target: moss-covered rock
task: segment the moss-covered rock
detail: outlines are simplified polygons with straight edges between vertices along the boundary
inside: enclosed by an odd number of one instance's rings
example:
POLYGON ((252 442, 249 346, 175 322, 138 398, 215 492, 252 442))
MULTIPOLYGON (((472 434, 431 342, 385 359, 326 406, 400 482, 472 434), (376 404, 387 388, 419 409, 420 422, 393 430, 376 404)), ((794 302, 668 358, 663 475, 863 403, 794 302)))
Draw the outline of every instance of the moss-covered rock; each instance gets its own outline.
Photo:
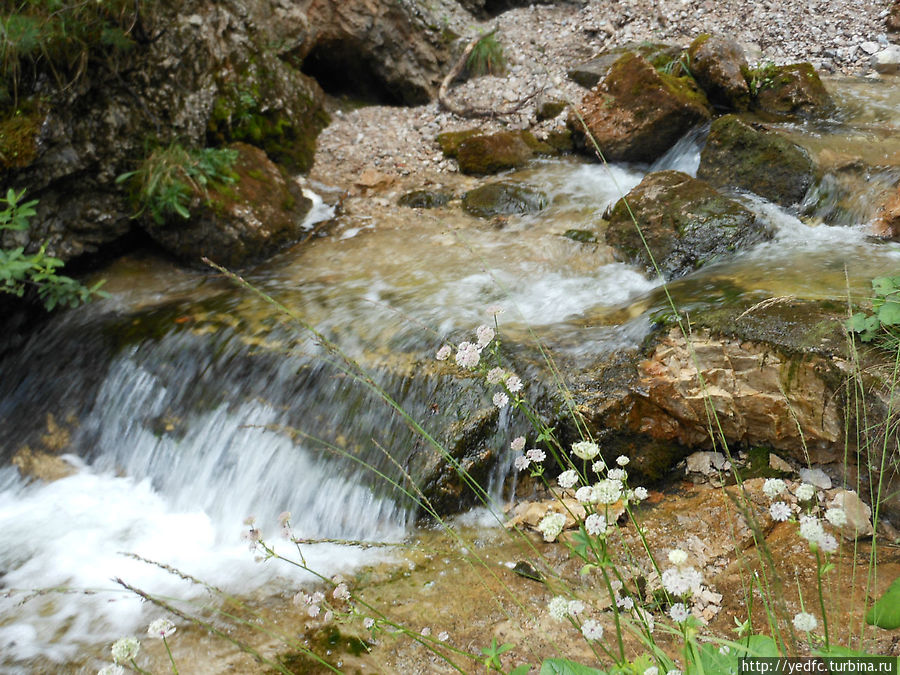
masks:
POLYGON ((613 47, 602 52, 588 61, 578 64, 567 71, 568 77, 578 84, 590 90, 605 78, 613 64, 625 54, 634 54, 642 56, 656 67, 661 69, 679 58, 681 51, 679 47, 658 43, 642 42, 644 43, 629 43, 613 47))
POLYGON ((536 212, 544 208, 548 203, 547 196, 541 191, 518 184, 500 181, 488 184, 474 189, 466 193, 463 198, 463 207, 469 213, 478 217, 487 218, 499 215, 505 215, 524 214, 536 212))
POLYGON ((445 157, 454 159, 457 157, 460 145, 467 139, 484 134, 480 129, 474 128, 465 130, 450 132, 444 132, 437 135, 435 139, 445 157))
MULTIPOLYGON (((517 168, 525 164, 535 153, 530 144, 526 141, 522 132, 505 131, 492 134, 475 136, 466 139, 460 144, 457 155, 457 159, 460 171, 465 174, 479 175, 492 174, 505 170, 517 168)), ((536 139, 529 134, 536 144, 536 139)))
POLYGON ((292 171, 307 172, 312 166, 317 134, 329 123, 329 118, 323 107, 323 93, 315 81, 298 71, 280 64, 273 54, 263 53, 249 58, 238 68, 227 68, 219 76, 219 94, 214 103, 207 126, 207 141, 212 144, 222 144, 237 141, 248 143, 264 149, 272 160, 282 164, 292 171))
POLYGON ((279 167, 269 160, 263 151, 247 144, 237 143, 232 146, 240 153, 233 169, 237 179, 232 185, 211 185, 207 192, 196 191, 190 206, 191 218, 186 220, 175 214, 160 224, 147 217, 143 226, 152 238, 178 258, 198 265, 204 256, 224 266, 240 266, 273 253, 279 248, 296 240, 302 232, 301 226, 312 205, 295 182, 285 177, 279 167))
POLYGON ((687 50, 691 73, 702 88, 713 105, 724 109, 747 110, 750 105, 750 90, 744 75, 748 67, 742 48, 735 41, 720 37, 704 34, 695 39, 687 50))
POLYGON ((644 240, 660 270, 669 279, 680 277, 694 269, 768 237, 769 233, 753 214, 737 202, 723 196, 706 183, 676 170, 649 173, 624 199, 617 202, 612 210, 607 231, 607 241, 622 259, 637 262, 652 272, 653 266, 644 244, 644 240), (626 205, 626 201, 637 221, 644 239, 639 235, 626 205))
POLYGON ((536 112, 536 117, 538 121, 542 121, 552 119, 556 117, 565 110, 568 105, 566 101, 558 99, 545 99, 538 102, 536 112))
POLYGON ((439 191, 423 189, 407 192, 398 199, 398 205, 414 208, 434 208, 442 206, 448 203, 451 199, 452 195, 448 193, 439 191))
POLYGON ((32 101, 23 104, 14 110, 10 110, 0 117, 0 176, 4 176, 7 170, 26 167, 34 160, 37 154, 37 143, 41 125, 45 117, 39 102, 32 101))
POLYGON ((709 119, 710 115, 706 98, 692 79, 661 72, 643 57, 628 52, 616 61, 603 81, 583 99, 578 108, 569 115, 568 126, 572 131, 576 146, 594 156, 593 144, 586 135, 581 119, 607 160, 652 161, 665 152, 685 133, 694 126, 709 119))
POLYGON ((762 112, 777 115, 795 115, 805 117, 824 117, 834 111, 835 104, 812 65, 808 62, 781 66, 769 65, 757 71, 748 71, 747 75, 755 94, 753 101, 753 108, 762 112))
POLYGON ((748 190, 779 204, 788 205, 801 201, 815 178, 815 165, 806 150, 792 143, 776 133, 755 128, 732 114, 714 120, 706 144, 701 154, 701 160, 697 176, 716 186, 726 186, 748 190))

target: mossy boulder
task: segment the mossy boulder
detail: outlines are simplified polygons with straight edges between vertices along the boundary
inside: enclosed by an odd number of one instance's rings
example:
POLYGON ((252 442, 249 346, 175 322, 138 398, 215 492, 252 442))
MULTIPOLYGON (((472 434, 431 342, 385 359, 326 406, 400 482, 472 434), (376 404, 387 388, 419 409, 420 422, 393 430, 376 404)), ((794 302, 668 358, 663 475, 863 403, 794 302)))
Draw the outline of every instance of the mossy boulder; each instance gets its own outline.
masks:
POLYGON ((244 63, 234 68, 230 66, 219 74, 218 91, 207 125, 207 140, 211 145, 240 141, 263 148, 271 159, 293 171, 306 172, 312 165, 317 135, 330 121, 323 107, 323 93, 316 82, 299 71, 279 65, 277 57, 266 52, 248 58, 244 63))
POLYGON ((773 132, 754 127, 744 122, 734 115, 726 115, 714 120, 702 154, 697 176, 716 186, 733 187, 751 191, 781 205, 789 205, 801 201, 815 178, 815 165, 806 150, 773 132))
POLYGON ((460 171, 465 174, 478 175, 492 174, 522 166, 534 156, 538 141, 528 132, 505 131, 486 135, 473 136, 462 141, 458 148, 457 159, 460 171))
POLYGON ((469 213, 478 217, 487 218, 500 215, 511 215, 533 213, 545 208, 548 203, 547 195, 540 191, 523 185, 501 181, 488 184, 474 189, 466 193, 463 197, 463 207, 469 213))
POLYGON ((270 160, 261 149, 242 143, 232 145, 239 153, 233 169, 237 180, 229 185, 211 185, 206 193, 196 191, 189 208, 191 215, 187 220, 174 214, 160 224, 147 217, 142 226, 153 239, 179 259, 199 265, 203 256, 225 266, 240 266, 270 255, 282 247, 297 240, 302 233, 302 224, 312 204, 296 183, 283 175, 281 169, 270 160))
POLYGON ((454 159, 457 157, 460 145, 466 140, 473 137, 483 135, 483 133, 480 129, 475 128, 458 131, 446 132, 437 135, 435 139, 442 152, 446 157, 454 159))
POLYGON ((413 208, 436 208, 447 204, 451 200, 452 195, 448 193, 440 191, 423 189, 419 189, 404 194, 398 200, 398 205, 413 208))
POLYGON ((635 226, 625 202, 630 206, 654 260, 667 279, 680 277, 703 265, 731 254, 754 243, 768 238, 770 234, 751 212, 737 202, 722 195, 706 183, 679 171, 664 171, 647 174, 639 185, 616 203, 611 212, 606 238, 621 259, 636 262, 650 272, 654 271, 650 257, 635 226))
POLYGON ((746 110, 750 107, 751 93, 744 74, 748 67, 743 50, 735 41, 720 37, 704 34, 695 39, 688 49, 688 59, 691 73, 705 92, 709 100, 714 106, 725 109, 746 110))
POLYGON ((681 51, 679 47, 658 43, 629 43, 613 47, 600 53, 591 59, 575 66, 568 70, 567 74, 570 79, 583 87, 591 89, 606 77, 613 64, 625 54, 633 54, 642 56, 657 68, 665 68, 668 63, 675 61, 679 58, 681 51))
POLYGON ((536 108, 536 119, 539 121, 549 120, 554 118, 564 111, 568 104, 565 100, 549 98, 538 100, 536 108))
POLYGON ((710 119, 707 99, 690 78, 660 72, 643 57, 629 53, 618 59, 602 82, 584 97, 578 108, 569 115, 568 126, 572 131, 576 146, 589 154, 594 155, 593 146, 581 123, 582 118, 589 133, 596 141, 606 159, 614 161, 651 161, 659 157, 692 127, 710 119))
POLYGON ((793 115, 804 117, 824 117, 834 111, 835 104, 812 65, 808 62, 781 66, 768 66, 756 71, 748 71, 750 81, 755 90, 753 109, 778 116, 793 115))

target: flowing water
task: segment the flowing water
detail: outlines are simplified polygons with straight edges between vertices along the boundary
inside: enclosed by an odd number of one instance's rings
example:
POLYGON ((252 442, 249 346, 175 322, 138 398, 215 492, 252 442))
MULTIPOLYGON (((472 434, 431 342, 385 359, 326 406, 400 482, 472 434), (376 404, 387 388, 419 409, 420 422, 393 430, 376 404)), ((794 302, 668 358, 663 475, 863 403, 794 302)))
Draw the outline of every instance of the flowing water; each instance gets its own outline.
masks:
MULTIPOLYGON (((165 570, 123 555, 128 552, 167 564, 234 593, 266 586, 292 589, 309 577, 274 565, 258 565, 240 537, 245 517, 254 515, 266 538, 277 538, 277 514, 290 510, 296 535, 312 538, 400 541, 416 526, 417 506, 397 487, 376 477, 374 470, 405 486, 398 464, 416 482, 433 480, 436 459, 402 416, 355 376, 355 369, 265 300, 205 271, 184 270, 151 256, 133 255, 104 271, 111 297, 51 320, 20 351, 0 362, 0 572, 0 672, 94 672, 102 644, 139 628, 149 615, 137 598, 115 587, 114 576, 161 596, 197 597, 197 588, 165 570), (22 468, 24 459, 52 457, 48 466, 58 471, 61 452, 68 474, 46 483, 22 468)), ((443 341, 467 340, 492 304, 502 304, 501 327, 526 368, 535 360, 532 334, 558 353, 586 363, 613 349, 637 345, 667 301, 657 281, 614 259, 606 245, 562 236, 570 230, 594 232, 602 243, 602 215, 616 198, 636 185, 649 169, 675 168, 695 174, 706 130, 699 128, 652 167, 595 165, 568 159, 538 161, 509 178, 541 188, 550 196, 550 207, 536 215, 512 219, 500 230, 462 215, 457 206, 431 213, 392 208, 338 221, 333 235, 285 253, 246 274, 247 281, 285 305, 372 374, 371 384, 381 388, 434 435, 491 404, 478 384, 434 368, 431 356, 443 341)), ((743 297, 839 298, 866 295, 871 276, 897 272, 900 246, 871 240, 866 232, 874 195, 899 176, 883 129, 897 129, 896 102, 874 83, 844 88, 845 117, 827 127, 784 127, 810 146, 841 154, 848 146, 886 166, 855 180, 839 170, 830 173, 800 212, 785 210, 750 195, 738 196, 775 230, 774 239, 669 285, 678 306, 695 311, 743 297)), ((320 543, 306 548, 309 566, 328 574, 390 554, 320 543)), ((483 480, 495 502, 508 490, 511 456, 498 450, 483 480)), ((523 427, 502 413, 490 431, 489 446, 502 449, 523 427)))

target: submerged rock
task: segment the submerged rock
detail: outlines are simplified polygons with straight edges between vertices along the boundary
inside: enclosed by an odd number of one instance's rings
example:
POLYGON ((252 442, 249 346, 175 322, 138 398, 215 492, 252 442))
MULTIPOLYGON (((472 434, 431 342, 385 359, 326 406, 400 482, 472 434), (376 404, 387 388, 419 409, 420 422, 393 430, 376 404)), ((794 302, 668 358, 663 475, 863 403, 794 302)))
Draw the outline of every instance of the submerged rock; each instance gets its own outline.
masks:
POLYGON ((588 135, 594 138, 605 158, 612 161, 650 161, 660 156, 691 128, 709 119, 708 103, 705 96, 691 79, 659 72, 643 57, 628 53, 618 59, 602 82, 586 95, 575 111, 569 114, 568 124, 579 147, 589 154, 594 155, 594 147, 588 135))
POLYGON ((751 86, 756 89, 752 107, 762 112, 778 115, 796 115, 804 117, 823 117, 834 111, 835 104, 812 65, 808 62, 781 66, 770 65, 749 73, 751 86))
POLYGON ((698 177, 718 187, 733 187, 750 191, 779 204, 787 206, 801 201, 814 179, 815 168, 812 160, 806 150, 775 133, 753 127, 733 115, 727 115, 717 119, 712 123, 697 173, 698 177))
POLYGON ((414 208, 436 208, 447 204, 451 200, 452 195, 448 193, 440 191, 424 189, 419 189, 407 193, 401 196, 398 200, 398 205, 414 208))
POLYGON ((518 184, 501 181, 485 185, 474 189, 466 193, 463 198, 463 207, 469 213, 478 217, 487 218, 499 215, 505 215, 524 214, 536 212, 546 207, 548 203, 547 196, 539 190, 518 184))
POLYGON ((679 171, 663 171, 648 174, 639 185, 613 206, 606 235, 607 241, 622 259, 637 262, 650 272, 655 271, 644 241, 660 270, 667 279, 674 279, 716 259, 767 238, 770 234, 751 212, 737 202, 722 195, 706 183, 679 171), (631 217, 632 212, 643 235, 643 241, 631 217))
POLYGON ((285 178, 280 169, 257 148, 239 142, 233 146, 239 153, 234 169, 238 179, 230 186, 210 186, 207 193, 196 191, 190 206, 191 216, 188 221, 174 214, 160 224, 148 218, 144 226, 151 237, 178 258, 198 265, 204 256, 221 265, 238 266, 273 253, 279 248, 296 240, 302 232, 301 226, 312 204, 294 181, 285 178))
POLYGON ((690 71, 713 105, 727 109, 744 110, 748 109, 750 104, 750 90, 743 73, 748 68, 743 50, 737 42, 721 37, 704 34, 694 40, 688 50, 690 71))

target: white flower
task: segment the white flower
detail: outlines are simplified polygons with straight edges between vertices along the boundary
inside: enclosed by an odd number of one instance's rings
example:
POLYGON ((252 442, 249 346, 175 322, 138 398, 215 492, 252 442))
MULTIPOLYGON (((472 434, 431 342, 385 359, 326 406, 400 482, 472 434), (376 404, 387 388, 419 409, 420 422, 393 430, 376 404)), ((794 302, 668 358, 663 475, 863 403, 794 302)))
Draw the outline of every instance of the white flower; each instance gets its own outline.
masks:
POLYGON ((538 531, 541 532, 545 541, 550 542, 554 541, 562 531, 566 522, 566 518, 564 514, 553 512, 548 512, 541 521, 537 527, 538 531))
POLYGON ((635 607, 634 612, 638 619, 645 627, 649 633, 654 633, 655 621, 653 615, 649 612, 640 607, 635 607))
POLYGON ((629 596, 617 597, 616 603, 619 608, 626 611, 630 611, 634 607, 634 603, 633 599, 629 596))
POLYGON ((520 452, 524 449, 526 441, 524 437, 521 436, 517 437, 511 442, 510 447, 514 452, 520 452))
POLYGON ((544 451, 538 448, 533 448, 527 451, 525 455, 531 462, 538 463, 543 462, 546 457, 546 455, 544 451))
POLYGON ((773 520, 780 522, 786 521, 791 517, 792 511, 789 505, 782 501, 778 501, 771 504, 769 508, 770 515, 773 520))
POLYGON ((493 385, 500 384, 498 383, 502 382, 506 374, 504 370, 499 367, 495 367, 488 371, 486 378, 487 383, 493 385))
POLYGON ((510 375, 506 381, 506 385, 510 392, 515 393, 520 391, 524 386, 520 378, 516 375, 510 375))
POLYGON ((588 515, 584 522, 587 533, 592 536, 605 535, 607 527, 607 523, 605 517, 595 513, 588 515))
POLYGON ((529 458, 523 455, 520 455, 515 458, 514 462, 514 466, 516 470, 521 471, 527 469, 531 462, 529 458))
POLYGON ((652 667, 648 667, 644 672, 643 675, 658 675, 659 672, 658 667, 654 666, 650 666, 652 667))
POLYGON ((621 483, 615 480, 604 479, 599 481, 593 486, 594 498, 597 502, 608 505, 617 502, 621 496, 621 483))
POLYGON ((770 478, 765 481, 762 489, 765 495, 772 499, 776 498, 780 494, 786 489, 786 485, 783 480, 776 478, 770 478))
POLYGON ((568 609, 568 602, 564 596, 555 596, 548 604, 548 610, 552 618, 558 621, 564 620, 568 609))
POLYGON ((669 610, 669 616, 677 623, 682 623, 687 620, 690 615, 689 611, 683 603, 674 603, 669 610))
POLYGON ((634 489, 633 493, 635 498, 640 501, 646 500, 648 498, 649 494, 645 487, 640 486, 634 489))
POLYGON ((629 462, 630 461, 628 457, 623 455, 622 455, 618 457, 616 461, 618 465, 622 467, 626 466, 629 462))
POLYGON ((375 624, 375 620, 374 619, 370 617, 366 617, 363 622, 364 627, 367 629, 371 629, 373 628, 375 624))
POLYGON ((443 361, 448 359, 451 353, 452 349, 450 345, 445 344, 439 348, 436 354, 436 360, 443 361))
POLYGON ((592 464, 592 469, 594 472, 599 474, 603 472, 606 468, 605 462, 602 460, 598 460, 592 464))
POLYGON ((798 612, 793 619, 793 624, 797 631, 810 632, 815 630, 818 624, 816 617, 814 615, 804 612, 798 612))
POLYGON ((683 671, 677 669, 674 669, 667 671, 666 675, 683 675, 683 671))
POLYGON ((461 342, 458 346, 455 358, 456 363, 461 367, 471 369, 476 367, 479 363, 481 350, 477 345, 467 342, 461 342))
POLYGON ((672 564, 680 567, 682 565, 687 561, 688 555, 684 550, 680 549, 672 549, 668 554, 668 559, 672 564))
POLYGON ((324 593, 320 591, 315 591, 310 597, 310 603, 316 604, 324 601, 325 597, 324 593))
POLYGON ((702 574, 692 566, 677 568, 670 568, 663 572, 661 581, 666 591, 675 596, 682 596, 690 591, 696 593, 701 590, 702 580, 702 574))
POLYGON ((340 583, 334 590, 332 594, 334 599, 341 600, 349 600, 351 596, 348 587, 346 583, 340 583))
POLYGON ((140 643, 135 637, 126 637, 118 640, 112 645, 111 649, 112 657, 117 663, 122 662, 128 662, 136 657, 140 650, 140 643))
POLYGON ((481 325, 476 329, 477 343, 482 348, 488 345, 493 339, 495 335, 494 329, 487 325, 481 325))
POLYGON ((799 533, 801 537, 812 543, 818 544, 821 541, 825 534, 821 521, 814 517, 810 516, 805 516, 800 519, 799 533))
POLYGON ((830 553, 834 553, 838 547, 838 543, 836 538, 832 535, 828 533, 825 533, 818 543, 823 552, 830 553))
POLYGON ((593 487, 589 486, 583 486, 577 489, 575 495, 576 500, 583 504, 587 504, 594 503, 594 491, 593 487))
POLYGON ((126 672, 122 666, 116 665, 107 665, 98 671, 97 675, 125 675, 126 672))
POLYGON ((431 628, 426 626, 421 629, 420 634, 421 635, 426 637, 430 636, 431 632, 431 628))
POLYGON ((496 304, 492 304, 486 308, 486 313, 492 316, 496 316, 504 312, 502 306, 496 304))
POLYGON ((836 527, 843 527, 847 522, 846 512, 841 508, 828 508, 825 513, 826 520, 836 527))
POLYGON ((585 639, 597 641, 601 640, 603 635, 603 626, 598 621, 589 619, 582 624, 581 630, 585 639))
POLYGON ((497 408, 502 409, 509 403, 509 399, 506 393, 498 392, 493 395, 493 403, 497 408))
POLYGON ((175 633, 177 629, 173 622, 166 618, 159 618, 150 623, 148 629, 148 635, 157 638, 165 638, 169 637, 175 633))
POLYGON ((580 613, 584 612, 585 606, 583 602, 579 600, 571 600, 568 604, 567 609, 567 613, 573 616, 580 613))
POLYGON ((799 501, 803 502, 811 500, 815 495, 815 487, 807 483, 802 483, 795 491, 795 496, 799 501))
POLYGON ((580 441, 572 444, 572 450, 575 455, 584 460, 591 460, 599 454, 599 446, 595 443, 591 441, 580 441))
POLYGON ((290 511, 284 511, 278 515, 278 520, 279 524, 283 527, 289 524, 292 516, 290 511))
POLYGON ((558 477, 557 480, 560 486, 566 489, 573 487, 578 480, 578 475, 574 468, 561 473, 558 477))
POLYGON ((445 642, 449 640, 449 634, 447 631, 443 631, 438 634, 437 639, 441 642, 445 642))
POLYGON ((307 609, 307 614, 313 618, 317 616, 320 612, 320 607, 316 604, 312 604, 307 609))
POLYGON ((607 474, 608 479, 612 480, 621 481, 625 481, 627 478, 627 473, 624 469, 618 468, 610 469, 607 474))

